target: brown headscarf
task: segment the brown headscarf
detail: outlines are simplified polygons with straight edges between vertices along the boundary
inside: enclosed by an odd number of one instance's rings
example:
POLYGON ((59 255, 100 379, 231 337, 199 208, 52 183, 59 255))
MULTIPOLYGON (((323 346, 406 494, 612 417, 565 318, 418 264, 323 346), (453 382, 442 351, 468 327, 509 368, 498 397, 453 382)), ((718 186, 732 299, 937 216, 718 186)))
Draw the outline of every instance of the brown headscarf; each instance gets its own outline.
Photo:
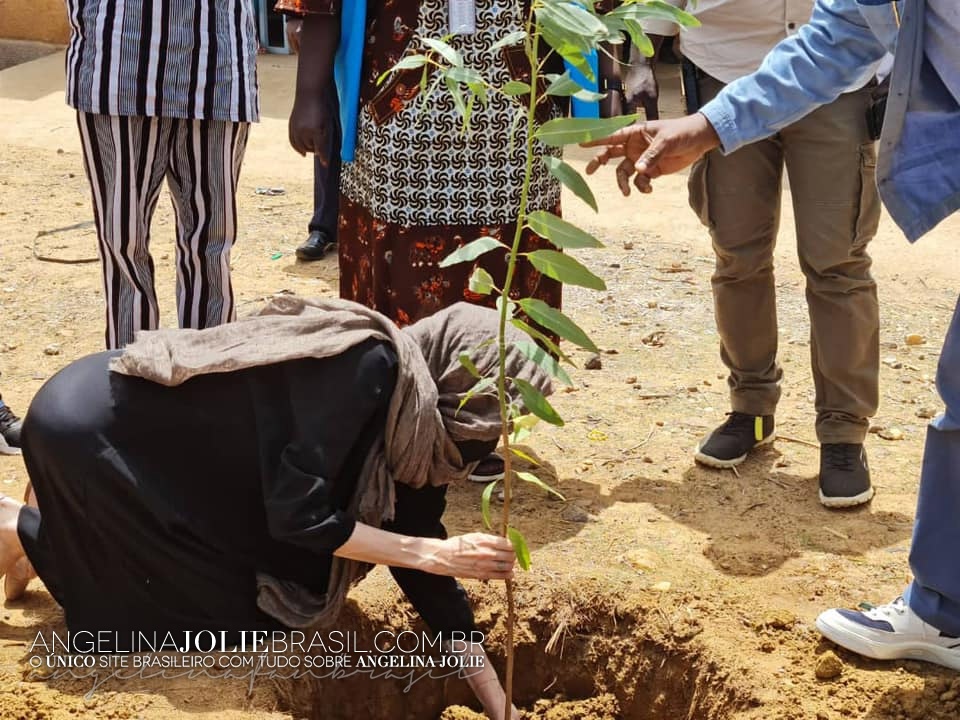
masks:
MULTIPOLYGON (((383 314, 349 301, 277 296, 255 315, 229 324, 203 330, 161 330, 139 333, 135 342, 111 362, 111 370, 173 387, 197 375, 227 372, 296 359, 333 357, 371 338, 390 342, 398 356, 398 376, 382 438, 378 438, 367 457, 349 507, 356 520, 377 527, 394 516, 395 481, 416 487, 445 484, 465 479, 476 463, 464 463, 455 443, 463 441, 494 441, 500 434, 499 405, 493 392, 478 393, 461 407, 462 401, 477 381, 463 366, 458 357, 466 352, 482 375, 492 375, 498 363, 497 334, 498 312, 460 302, 401 331, 383 314)), ((334 557, 326 596, 317 597, 302 587, 259 574, 259 607, 291 628, 331 624, 339 613, 349 589, 371 569, 365 564, 334 557)), ((506 362, 507 376, 524 379, 547 395, 551 390, 549 375, 514 346, 526 336, 508 325, 506 362)), ((510 383, 508 390, 514 400, 518 396, 510 383)))

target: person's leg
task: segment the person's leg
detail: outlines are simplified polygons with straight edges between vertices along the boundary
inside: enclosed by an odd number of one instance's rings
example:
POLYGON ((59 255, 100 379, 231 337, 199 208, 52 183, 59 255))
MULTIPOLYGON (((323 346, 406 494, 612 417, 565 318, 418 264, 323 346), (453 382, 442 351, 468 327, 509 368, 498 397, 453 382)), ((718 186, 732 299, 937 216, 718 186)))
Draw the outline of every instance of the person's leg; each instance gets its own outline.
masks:
POLYGON ((910 561, 915 578, 902 599, 864 612, 842 609, 827 610, 817 620, 817 627, 827 638, 852 651, 876 659, 920 659, 960 670, 960 580, 955 553, 960 544, 960 427, 960 306, 958 302, 940 357, 937 378, 938 389, 945 404, 945 412, 930 423, 922 464, 918 501, 910 561))
POLYGON ((94 475, 102 445, 98 437, 99 430, 107 427, 112 413, 108 380, 107 361, 116 353, 106 352, 83 358, 73 363, 49 380, 35 396, 24 423, 23 441, 24 459, 35 497, 33 505, 43 505, 43 515, 35 508, 23 508, 18 519, 18 534, 28 558, 50 592, 61 605, 81 606, 76 598, 83 598, 82 607, 94 606, 98 575, 97 565, 105 548, 100 544, 95 527, 88 523, 86 481, 94 475))
POLYGON ((25 550, 18 533, 18 525, 22 504, 7 496, 0 496, 0 575, 4 575, 13 568, 16 563, 24 557, 25 550))
MULTIPOLYGON (((732 415, 728 421, 703 440, 695 456, 699 461, 712 466, 727 467, 740 463, 753 446, 773 439, 773 417, 780 395, 781 369, 777 362, 778 336, 773 254, 778 229, 783 162, 780 141, 775 138, 750 145, 727 156, 714 150, 694 166, 689 181, 690 204, 710 231, 716 256, 716 267, 712 282, 717 328, 721 343, 721 358, 728 368, 732 415)), ((699 91, 704 102, 711 100, 723 86, 719 81, 706 77, 700 80, 699 91)))
POLYGON ((598 58, 598 66, 600 78, 600 91, 606 94, 605 98, 600 101, 600 116, 606 118, 617 117, 623 114, 623 106, 622 55, 622 44, 612 45, 604 43, 598 58))
POLYGON ((866 88, 840 97, 781 132, 795 211, 800 265, 806 277, 806 294, 811 327, 811 367, 816 391, 817 435, 821 445, 821 501, 828 506, 843 507, 867 502, 873 495, 862 445, 879 400, 879 313, 876 284, 871 274, 871 259, 866 249, 879 224, 880 202, 875 182, 876 154, 864 120, 871 93, 866 88))
POLYGON ((937 377, 937 386, 945 405, 945 412, 932 421, 928 429, 922 467, 917 510, 910 560, 915 579, 908 592, 909 606, 925 621, 952 635, 960 637, 960 570, 952 560, 954 548, 960 547, 960 469, 960 304, 958 304, 940 356, 937 377))
POLYGON ((626 107, 624 112, 631 114, 644 110, 646 120, 651 121, 659 119, 659 86, 656 74, 656 58, 646 58, 633 43, 629 43, 629 60, 623 82, 626 107))
POLYGON ((133 340, 136 330, 157 328, 159 313, 154 286, 154 267, 149 251, 149 228, 162 180, 166 162, 164 147, 167 138, 163 121, 155 118, 119 117, 78 112, 77 117, 86 172, 91 186, 94 217, 99 240, 106 308, 106 348, 120 348, 133 340))
POLYGON ((179 327, 200 329, 230 322, 235 318, 235 307, 230 268, 230 253, 237 236, 236 191, 250 124, 218 121, 176 120, 173 141, 170 146, 168 180, 177 220, 177 294, 179 327))
POLYGON ((327 161, 322 163, 319 156, 314 156, 314 212, 308 227, 308 237, 305 243, 296 250, 297 258, 306 261, 321 259, 335 247, 337 241, 339 206, 339 193, 341 166, 341 150, 342 136, 339 118, 339 102, 335 83, 331 82, 324 94, 324 100, 332 125, 327 135, 327 144, 323 151, 327 161))

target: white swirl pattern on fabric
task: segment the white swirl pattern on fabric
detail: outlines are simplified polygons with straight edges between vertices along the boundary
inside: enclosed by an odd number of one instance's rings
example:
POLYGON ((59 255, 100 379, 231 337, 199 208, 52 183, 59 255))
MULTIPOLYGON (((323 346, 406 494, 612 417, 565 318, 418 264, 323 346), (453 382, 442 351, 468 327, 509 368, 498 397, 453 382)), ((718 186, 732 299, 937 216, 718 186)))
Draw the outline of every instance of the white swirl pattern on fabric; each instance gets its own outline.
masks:
MULTIPOLYGON (((503 224, 516 221, 523 177, 526 138, 525 111, 520 104, 498 93, 490 93, 486 107, 476 104, 468 136, 462 133, 462 120, 448 91, 439 88, 425 109, 419 95, 383 124, 377 124, 368 105, 360 113, 356 160, 343 167, 342 190, 349 199, 364 206, 380 220, 405 226, 430 225, 503 224), (510 134, 515 124, 514 140, 511 148, 510 134)), ((522 12, 518 0, 477 0, 477 33, 453 38, 450 42, 464 55, 466 66, 478 68, 492 84, 500 87, 513 78, 502 53, 489 50, 500 38, 523 27, 522 12)), ((529 210, 554 210, 560 201, 560 186, 540 161, 535 163, 532 177, 529 210)), ((439 38, 448 33, 447 2, 422 2, 416 37, 439 38)), ((538 153, 560 154, 559 150, 539 146, 538 153)), ((413 39, 408 53, 418 52, 419 40, 413 39)))

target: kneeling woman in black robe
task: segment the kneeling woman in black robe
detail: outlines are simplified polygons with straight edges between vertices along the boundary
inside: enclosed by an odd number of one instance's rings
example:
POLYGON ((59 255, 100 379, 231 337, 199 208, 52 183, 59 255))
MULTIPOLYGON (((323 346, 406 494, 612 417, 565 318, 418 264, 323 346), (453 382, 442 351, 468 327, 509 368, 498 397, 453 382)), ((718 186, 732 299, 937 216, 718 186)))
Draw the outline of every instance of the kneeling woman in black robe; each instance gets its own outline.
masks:
MULTIPOLYGON (((70 633, 108 631, 120 642, 138 632, 156 634, 211 631, 235 637, 243 630, 331 626, 350 587, 374 564, 389 565, 396 581, 434 633, 472 632, 475 623, 468 599, 455 578, 502 579, 511 577, 516 556, 506 539, 479 533, 447 538, 441 520, 447 483, 464 478, 496 445, 500 429, 497 402, 488 394, 467 395, 477 381, 458 359, 467 352, 483 373, 495 367, 496 312, 460 304, 400 331, 384 316, 352 303, 279 298, 257 316, 218 329, 144 332, 125 352, 91 355, 71 364, 44 385, 28 410, 21 442, 38 507, 25 506, 7 497, 0 500, 0 572, 10 572, 8 594, 23 591, 27 558, 65 612, 70 633)), ((491 717, 502 717, 503 691, 488 663, 485 671, 469 680, 491 717)), ((507 355, 509 374, 549 391, 546 375, 510 343, 507 355)))

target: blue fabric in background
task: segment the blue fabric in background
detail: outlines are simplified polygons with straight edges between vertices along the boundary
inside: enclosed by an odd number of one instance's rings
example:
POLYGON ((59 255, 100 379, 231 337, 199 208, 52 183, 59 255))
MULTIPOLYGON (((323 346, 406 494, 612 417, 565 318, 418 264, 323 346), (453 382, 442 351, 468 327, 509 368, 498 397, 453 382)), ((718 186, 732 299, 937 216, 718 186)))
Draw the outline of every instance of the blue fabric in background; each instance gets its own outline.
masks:
MULTIPOLYGON (((591 81, 581 72, 565 61, 565 65, 572 78, 586 89, 595 92, 600 92, 598 83, 599 73, 598 53, 595 49, 586 57, 596 79, 591 81)), ((574 117, 595 119, 600 117, 600 105, 598 101, 586 101, 572 98, 572 113, 574 117)))
POLYGON ((339 98, 340 114, 342 132, 341 155, 342 162, 352 162, 355 156, 360 100, 360 88, 366 32, 366 0, 351 0, 342 4, 341 15, 341 34, 340 43, 335 60, 334 75, 339 98))

